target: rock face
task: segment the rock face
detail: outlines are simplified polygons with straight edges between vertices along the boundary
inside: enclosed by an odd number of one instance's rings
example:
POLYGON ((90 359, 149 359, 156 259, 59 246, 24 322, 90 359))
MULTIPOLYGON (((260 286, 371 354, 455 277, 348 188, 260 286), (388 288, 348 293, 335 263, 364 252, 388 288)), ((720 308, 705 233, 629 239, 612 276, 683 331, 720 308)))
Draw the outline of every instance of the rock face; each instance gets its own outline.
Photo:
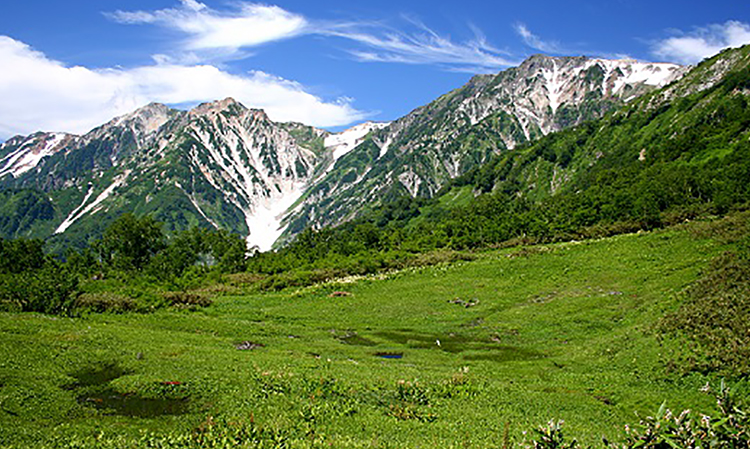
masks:
POLYGON ((433 196, 446 181, 482 164, 488 157, 557 130, 599 117, 615 106, 680 77, 686 70, 678 66, 631 61, 533 56, 518 67, 492 75, 475 76, 465 85, 391 123, 364 123, 337 134, 294 123, 273 123, 262 110, 248 109, 230 98, 200 105, 189 111, 178 111, 161 104, 150 104, 80 136, 58 133, 38 133, 25 137, 14 137, 0 146, 0 190, 41 192, 28 197, 44 207, 45 224, 37 226, 33 220, 15 220, 12 231, 2 229, 6 236, 50 236, 80 245, 103 230, 120 213, 151 214, 171 231, 197 226, 223 228, 247 236, 249 245, 267 250, 285 230, 287 239, 307 226, 331 225, 356 217, 372 205, 400 195, 433 196))
POLYGON ((369 206, 396 195, 433 196, 446 181, 482 164, 490 156, 555 131, 600 117, 612 108, 682 77, 687 69, 673 64, 644 63, 632 60, 610 60, 581 57, 553 57, 537 55, 530 58, 519 66, 496 74, 475 76, 466 85, 443 96, 379 130, 374 130, 368 139, 340 159, 329 174, 311 187, 304 201, 287 217, 290 232, 297 232, 307 226, 336 224, 355 217, 369 206))

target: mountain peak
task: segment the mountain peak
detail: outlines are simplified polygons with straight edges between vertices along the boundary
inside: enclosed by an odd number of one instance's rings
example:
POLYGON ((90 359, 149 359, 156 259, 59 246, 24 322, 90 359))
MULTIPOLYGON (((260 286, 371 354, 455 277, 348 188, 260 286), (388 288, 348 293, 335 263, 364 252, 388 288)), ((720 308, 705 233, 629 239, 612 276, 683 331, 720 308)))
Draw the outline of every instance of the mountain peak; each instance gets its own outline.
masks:
POLYGON ((191 114, 198 115, 216 114, 224 111, 237 110, 244 111, 248 109, 245 106, 238 102, 233 97, 228 97, 221 100, 215 100, 217 101, 203 103, 197 106, 190 111, 191 114))
POLYGON ((160 103, 152 102, 132 112, 116 118, 110 122, 113 126, 128 126, 128 124, 136 123, 147 132, 152 132, 158 129, 169 120, 171 109, 167 106, 160 103))

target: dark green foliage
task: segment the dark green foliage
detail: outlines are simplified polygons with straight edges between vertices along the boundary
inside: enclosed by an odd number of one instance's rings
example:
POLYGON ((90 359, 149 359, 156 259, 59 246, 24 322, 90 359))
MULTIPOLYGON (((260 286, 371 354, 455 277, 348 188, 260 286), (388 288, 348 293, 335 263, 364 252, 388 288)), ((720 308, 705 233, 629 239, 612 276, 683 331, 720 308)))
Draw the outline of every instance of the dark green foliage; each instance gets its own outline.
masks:
POLYGON ((0 308, 8 310, 29 311, 55 315, 68 315, 73 313, 74 304, 78 291, 78 281, 76 276, 71 273, 63 266, 55 262, 49 261, 42 268, 19 273, 0 276, 0 308))
POLYGON ((37 228, 54 219, 55 215, 54 207, 48 196, 41 192, 33 190, 5 190, 0 193, 0 237, 11 238, 32 235, 37 228))
POLYGON ((47 260, 43 250, 43 242, 39 240, 29 240, 25 239, 7 240, 0 238, 0 274, 17 274, 33 270, 37 270, 42 268, 47 260))
POLYGON ((55 261, 45 255, 43 251, 43 243, 38 240, 31 240, 21 239, 7 241, 0 238, 0 309, 8 310, 29 311, 65 315, 72 313, 73 304, 78 293, 78 279, 66 266, 55 261))
MULTIPOLYGON (((84 280, 82 288, 85 293, 74 301, 73 306, 80 311, 121 313, 130 311, 149 312, 168 306, 190 309, 209 306, 212 302, 206 295, 188 290, 199 288, 207 283, 216 283, 223 273, 235 273, 243 271, 246 266, 246 243, 241 237, 222 230, 217 231, 195 228, 182 232, 169 239, 162 232, 158 223, 148 216, 139 218, 129 214, 119 217, 106 231, 103 238, 92 245, 79 251, 72 250, 66 251, 64 267, 72 278, 84 280)), ((24 242, 8 242, 17 246, 24 242)))
POLYGON ((153 258, 147 270, 159 279, 172 279, 183 275, 189 268, 197 265, 207 269, 214 267, 224 273, 236 273, 245 270, 246 242, 240 237, 223 230, 211 231, 200 228, 192 228, 177 235, 170 240, 168 245, 153 258))
POLYGON ((164 236, 161 231, 161 225, 147 215, 140 218, 128 213, 118 218, 105 232, 101 240, 95 243, 94 247, 104 265, 120 270, 142 270, 159 251, 165 248, 164 236))

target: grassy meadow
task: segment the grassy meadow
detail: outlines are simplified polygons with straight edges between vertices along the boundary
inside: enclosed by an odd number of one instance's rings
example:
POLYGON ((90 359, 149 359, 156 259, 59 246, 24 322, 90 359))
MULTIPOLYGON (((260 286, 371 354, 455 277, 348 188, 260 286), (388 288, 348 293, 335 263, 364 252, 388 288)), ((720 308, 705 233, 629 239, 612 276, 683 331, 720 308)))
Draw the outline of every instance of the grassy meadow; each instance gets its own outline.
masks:
MULTIPOLYGON (((675 411, 690 407, 710 411, 713 400, 698 390, 713 378, 671 370, 670 362, 682 343, 660 335, 659 318, 678 308, 681 294, 727 245, 684 227, 589 241, 473 252, 473 260, 350 279, 273 293, 216 296, 212 306, 195 310, 161 309, 153 313, 91 314, 73 319, 32 313, 0 313, 0 447, 177 447, 179 440, 218 428, 242 428, 255 433, 258 447, 361 447, 400 448, 501 447, 524 440, 524 432, 555 419, 565 420, 565 431, 587 444, 620 437, 624 425, 655 412, 664 401, 675 411)), ((738 382, 735 388, 747 394, 747 386, 738 382)))

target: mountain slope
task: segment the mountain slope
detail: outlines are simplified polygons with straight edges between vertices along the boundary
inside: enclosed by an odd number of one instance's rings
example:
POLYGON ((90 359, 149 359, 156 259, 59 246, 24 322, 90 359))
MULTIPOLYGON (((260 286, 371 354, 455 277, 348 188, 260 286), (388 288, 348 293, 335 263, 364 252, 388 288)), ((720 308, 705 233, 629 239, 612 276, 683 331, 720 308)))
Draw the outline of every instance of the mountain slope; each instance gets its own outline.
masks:
MULTIPOLYGON (((257 255, 251 259, 251 269, 267 274, 279 269, 320 270, 322 274, 359 274, 407 266, 410 260, 444 261, 453 257, 448 249, 458 250, 543 242, 580 240, 637 232, 750 209, 750 46, 724 52, 703 62, 674 84, 643 96, 600 119, 567 129, 491 157, 487 163, 449 182, 431 199, 401 197, 396 202, 387 202, 358 218, 335 227, 303 231, 297 239, 275 253, 257 255)), ((747 226, 748 213, 741 213, 719 232, 725 237, 737 239, 747 226)), ((519 255, 535 254, 532 248, 519 255)))
POLYGON ((309 226, 325 226, 348 220, 385 201, 402 196, 431 197, 448 182, 489 161, 492 156, 549 133, 601 116, 611 108, 681 76, 685 69, 672 65, 595 59, 534 56, 516 68, 493 75, 475 76, 468 84, 392 123, 364 123, 336 135, 297 123, 275 124, 261 111, 248 109, 231 99, 204 104, 186 112, 155 103, 113 120, 81 137, 58 133, 42 133, 11 139, 0 147, 0 187, 12 205, 3 216, 3 236, 52 237, 53 246, 80 245, 100 234, 103 228, 120 213, 151 214, 172 232, 194 226, 225 228, 248 237, 248 244, 267 250, 286 229, 286 239, 309 226), (16 212, 27 218, 14 219, 16 212))
POLYGON ((576 239, 651 228, 747 207, 750 202, 750 189, 747 180, 750 175, 750 45, 739 49, 729 50, 703 62, 675 83, 638 99, 602 119, 551 135, 507 153, 495 156, 488 163, 447 184, 431 206, 408 226, 444 240, 440 244, 459 248, 490 245, 512 239, 576 239), (454 198, 473 198, 453 207, 454 198))
MULTIPOLYGON (((123 212, 150 213, 172 230, 195 226, 219 227, 247 235, 250 245, 268 248, 278 232, 278 216, 295 201, 314 172, 319 157, 288 131, 268 119, 263 111, 248 109, 231 99, 201 105, 188 112, 173 110, 163 105, 153 104, 113 120, 83 136, 36 134, 27 138, 13 138, 2 146, 3 188, 32 189, 48 193, 55 205, 54 234, 65 234, 60 238, 83 241, 98 233, 108 221, 123 212), (36 165, 18 163, 33 157, 36 165), (50 144, 64 139, 67 144, 50 144)), ((22 234, 42 236, 50 230, 48 225, 35 230, 26 228, 22 234)), ((307 128, 298 124, 297 130, 307 128)))
POLYGON ((603 173, 646 173, 654 167, 667 163, 684 168, 726 164, 733 154, 739 154, 750 136, 750 117, 746 111, 750 94, 750 45, 739 49, 729 50, 704 61, 675 83, 639 98, 603 119, 549 136, 529 145, 506 157, 495 157, 488 164, 455 181, 454 185, 468 185, 477 191, 513 190, 518 194, 534 199, 540 199, 571 189, 578 190, 604 183, 603 173))
POLYGON ((340 159, 330 173, 310 190, 303 201, 287 219, 290 233, 298 232, 312 224, 319 226, 339 223, 350 219, 384 200, 402 195, 429 197, 435 194, 447 181, 481 165, 493 155, 542 136, 601 116, 614 107, 679 78, 687 69, 671 64, 651 64, 628 60, 608 60, 579 57, 558 58, 545 56, 533 56, 519 66, 494 75, 475 76, 467 85, 450 93, 371 134, 370 138, 340 159))

